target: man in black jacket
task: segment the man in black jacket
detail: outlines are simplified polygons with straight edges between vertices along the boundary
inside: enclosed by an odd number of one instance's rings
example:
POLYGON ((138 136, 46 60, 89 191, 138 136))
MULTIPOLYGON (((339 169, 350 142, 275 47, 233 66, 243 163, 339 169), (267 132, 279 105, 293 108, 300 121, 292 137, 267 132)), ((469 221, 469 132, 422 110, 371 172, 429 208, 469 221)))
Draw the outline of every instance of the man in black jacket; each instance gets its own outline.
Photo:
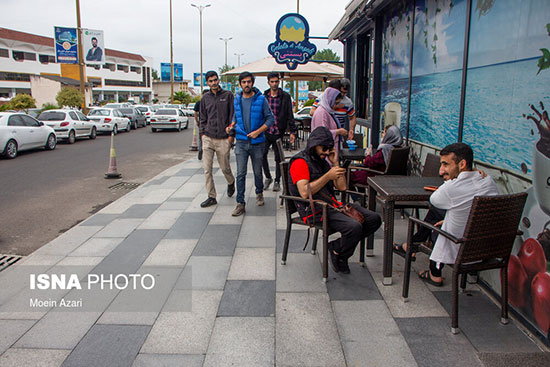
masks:
POLYGON ((267 190, 273 181, 270 171, 267 157, 268 155, 270 146, 273 146, 276 165, 276 173, 273 191, 280 191, 280 180, 281 174, 279 164, 281 160, 276 144, 277 139, 282 139, 287 127, 290 131, 290 142, 293 143, 295 139, 296 128, 293 116, 291 96, 282 90, 279 86, 280 81, 278 72, 271 72, 267 77, 270 88, 264 92, 269 105, 275 117, 275 123, 265 134, 266 139, 265 148, 263 159, 263 169, 265 177, 264 189, 267 190))

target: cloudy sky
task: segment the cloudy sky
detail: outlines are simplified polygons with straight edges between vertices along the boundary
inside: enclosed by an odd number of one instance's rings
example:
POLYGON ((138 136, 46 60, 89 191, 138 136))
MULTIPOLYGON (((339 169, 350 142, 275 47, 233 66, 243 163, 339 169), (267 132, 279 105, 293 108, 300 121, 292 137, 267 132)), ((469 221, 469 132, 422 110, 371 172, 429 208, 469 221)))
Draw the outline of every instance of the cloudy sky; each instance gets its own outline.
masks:
MULTIPOLYGON (((203 11, 203 46, 204 70, 217 69, 225 63, 224 42, 218 38, 233 38, 228 44, 228 64, 237 66, 236 53, 245 53, 241 58, 241 65, 267 56, 267 45, 274 41, 276 21, 284 14, 296 11, 297 0, 173 0, 173 26, 174 62, 184 63, 184 78, 192 79, 193 72, 200 72, 199 41, 199 12, 189 4, 212 5, 203 11)), ((154 57, 156 69, 160 71, 160 62, 169 62, 169 0, 80 0, 82 28, 105 30, 105 47, 154 57)), ((75 0, 2 0, 2 13, 21 16, 3 16, 1 27, 52 37, 55 26, 76 27, 75 0)), ((300 0, 300 13, 308 20, 310 27, 310 36, 327 36, 343 15, 348 0, 331 1, 323 0, 300 0)), ((323 40, 313 40, 318 49, 330 47, 342 57, 343 48, 340 42, 334 41, 329 44, 323 40)))

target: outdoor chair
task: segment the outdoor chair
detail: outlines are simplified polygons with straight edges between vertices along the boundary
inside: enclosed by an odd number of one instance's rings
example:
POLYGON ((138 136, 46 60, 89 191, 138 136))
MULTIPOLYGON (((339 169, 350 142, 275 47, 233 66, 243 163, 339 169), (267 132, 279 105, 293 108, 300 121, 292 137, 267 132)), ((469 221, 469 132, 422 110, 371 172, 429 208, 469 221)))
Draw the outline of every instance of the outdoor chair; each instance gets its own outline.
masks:
POLYGON ((455 264, 449 265, 452 269, 452 319, 451 332, 455 334, 459 333, 458 322, 458 278, 461 274, 460 288, 464 291, 466 286, 466 276, 468 272, 492 269, 501 269, 501 324, 508 324, 508 279, 507 272, 509 259, 527 196, 526 192, 515 194, 492 196, 475 196, 473 202, 463 236, 461 238, 457 238, 437 227, 414 217, 409 217, 407 243, 408 243, 405 261, 403 288, 403 301, 407 303, 408 299, 412 253, 420 251, 430 255, 432 250, 431 245, 412 243, 412 238, 415 224, 429 228, 460 246, 455 264))
MULTIPOLYGON (((285 157, 285 156, 282 139, 277 139, 276 142, 276 148, 278 152, 281 159, 281 162, 288 162, 290 158, 291 157, 285 157)), ((284 199, 281 197, 280 205, 282 209, 284 203, 284 199)), ((283 175, 282 171, 281 174, 282 175, 283 175)))
MULTIPOLYGON (((292 225, 296 225, 309 226, 309 224, 305 223, 299 215, 295 215, 298 213, 296 203, 300 202, 306 205, 310 205, 309 199, 304 199, 301 197, 291 195, 289 187, 289 162, 285 160, 280 163, 283 194, 281 198, 285 203, 285 210, 287 221, 281 264, 286 265, 292 225)), ((314 224, 314 233, 311 253, 316 254, 318 236, 320 230, 322 230, 323 248, 322 264, 323 282, 326 282, 328 278, 328 238, 332 233, 329 231, 327 221, 323 220, 314 224)), ((314 202, 322 207, 322 218, 327 218, 328 205, 325 201, 314 200, 314 202)), ((360 244, 362 251, 364 248, 364 238, 360 244)), ((364 205, 364 194, 362 200, 364 205)), ((309 232, 308 237, 309 240, 309 232)))

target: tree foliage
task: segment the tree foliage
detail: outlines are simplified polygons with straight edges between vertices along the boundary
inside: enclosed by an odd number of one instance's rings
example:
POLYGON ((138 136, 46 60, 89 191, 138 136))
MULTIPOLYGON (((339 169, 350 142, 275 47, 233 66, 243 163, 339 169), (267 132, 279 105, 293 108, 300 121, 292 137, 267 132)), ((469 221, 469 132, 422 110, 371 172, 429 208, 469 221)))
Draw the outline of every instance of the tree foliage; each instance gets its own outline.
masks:
POLYGON ((82 93, 77 89, 73 87, 63 87, 56 97, 56 100, 59 106, 64 107, 62 106, 75 107, 80 107, 84 102, 84 97, 82 93))
MULTIPOLYGON (((327 48, 316 52, 312 58, 313 60, 332 61, 341 61, 340 57, 332 50, 327 48)), ((312 81, 308 83, 309 85, 309 90, 322 90, 322 82, 320 81, 312 81)))
POLYGON ((192 97, 187 93, 183 91, 178 91, 174 93, 173 98, 173 102, 175 103, 186 104, 191 103, 192 99, 192 97))
POLYGON ((220 81, 231 83, 231 92, 235 93, 235 87, 239 86, 238 85, 238 76, 234 75, 232 75, 222 76, 221 74, 227 71, 231 70, 235 68, 234 66, 226 65, 221 66, 223 67, 218 68, 220 76, 220 81))
POLYGON ((160 79, 158 73, 159 72, 155 69, 152 69, 151 72, 153 80, 158 80, 160 79))
POLYGON ((17 95, 11 99, 9 103, 10 109, 17 110, 27 110, 30 108, 36 108, 36 100, 31 96, 27 94, 19 94, 17 95))

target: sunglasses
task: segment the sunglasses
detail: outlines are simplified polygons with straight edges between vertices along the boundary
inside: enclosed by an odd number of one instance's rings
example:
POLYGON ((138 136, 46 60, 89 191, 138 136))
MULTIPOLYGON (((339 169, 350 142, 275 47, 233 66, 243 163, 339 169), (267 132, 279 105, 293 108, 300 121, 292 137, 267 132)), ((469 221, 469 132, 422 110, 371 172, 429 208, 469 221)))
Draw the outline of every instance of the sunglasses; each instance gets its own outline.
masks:
POLYGON ((323 146, 321 147, 323 152, 327 152, 330 151, 333 147, 331 146, 323 146))

